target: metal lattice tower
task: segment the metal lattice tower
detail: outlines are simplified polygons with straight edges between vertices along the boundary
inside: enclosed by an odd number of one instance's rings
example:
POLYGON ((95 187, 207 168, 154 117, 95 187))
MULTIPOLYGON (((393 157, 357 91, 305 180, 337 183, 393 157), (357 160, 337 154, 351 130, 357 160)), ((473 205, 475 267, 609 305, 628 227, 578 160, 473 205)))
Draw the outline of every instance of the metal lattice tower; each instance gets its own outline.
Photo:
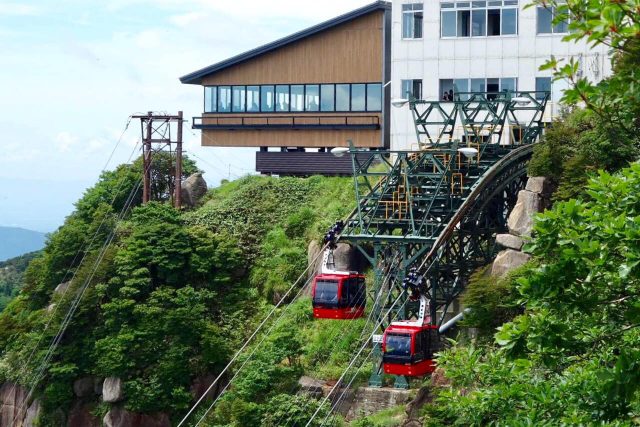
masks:
MULTIPOLYGON (((417 142, 414 150, 373 152, 365 162, 355 155, 358 151, 351 147, 357 208, 346 224, 340 239, 353 243, 373 265, 376 280, 370 292, 374 302, 373 316, 385 329, 395 314, 400 319, 408 319, 416 315, 417 305, 409 300, 403 301, 387 320, 382 318, 396 298, 404 294, 401 284, 409 269, 415 267, 427 279, 423 294, 428 296, 430 323, 441 325, 451 305, 463 290, 469 275, 475 269, 490 262, 495 254, 495 234, 506 229, 506 216, 515 203, 517 192, 524 184, 526 166, 532 147, 543 131, 542 119, 549 96, 549 92, 503 92, 499 93, 459 93, 453 101, 435 101, 409 100, 409 106, 414 120, 417 142)), ((369 384, 375 386, 382 386, 382 374, 378 360, 369 384)), ((407 387, 406 378, 396 377, 396 387, 407 387)), ((374 344, 376 355, 381 356, 378 344, 374 344)))

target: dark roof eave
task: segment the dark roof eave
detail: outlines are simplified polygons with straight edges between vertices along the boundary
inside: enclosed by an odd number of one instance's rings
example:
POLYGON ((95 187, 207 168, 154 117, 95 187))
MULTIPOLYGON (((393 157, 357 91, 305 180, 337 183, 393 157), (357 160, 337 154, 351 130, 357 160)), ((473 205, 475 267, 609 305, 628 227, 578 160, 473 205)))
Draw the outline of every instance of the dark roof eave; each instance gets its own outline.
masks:
POLYGON ((201 84, 202 78, 219 71, 258 56, 272 51, 287 45, 357 18, 378 10, 383 10, 387 11, 391 9, 390 3, 385 1, 377 1, 375 2, 332 19, 308 28, 270 43, 251 50, 186 75, 180 78, 181 83, 186 84, 201 84))

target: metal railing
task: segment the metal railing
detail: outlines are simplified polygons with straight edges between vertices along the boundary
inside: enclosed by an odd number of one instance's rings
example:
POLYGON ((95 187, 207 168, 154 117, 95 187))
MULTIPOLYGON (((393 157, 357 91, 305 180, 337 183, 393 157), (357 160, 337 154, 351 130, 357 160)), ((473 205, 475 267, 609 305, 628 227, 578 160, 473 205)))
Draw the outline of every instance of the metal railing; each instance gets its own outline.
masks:
POLYGON ((355 128, 376 129, 380 129, 380 116, 376 115, 364 115, 360 116, 344 115, 320 115, 316 116, 302 115, 298 116, 286 115, 274 115, 257 117, 254 115, 249 116, 221 117, 193 117, 193 129, 250 129, 289 128, 293 129, 312 128, 355 128))

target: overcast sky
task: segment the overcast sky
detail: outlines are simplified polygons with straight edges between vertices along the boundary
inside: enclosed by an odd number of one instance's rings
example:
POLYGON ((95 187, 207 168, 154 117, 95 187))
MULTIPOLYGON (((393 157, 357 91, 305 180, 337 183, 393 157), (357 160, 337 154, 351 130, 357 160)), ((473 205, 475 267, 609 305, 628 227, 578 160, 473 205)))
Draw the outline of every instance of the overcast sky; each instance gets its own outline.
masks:
MULTIPOLYGON (((0 225, 15 226, 48 232, 56 229, 73 209, 73 204, 97 179, 125 126, 129 115, 150 110, 174 113, 182 109, 188 119, 201 113, 202 91, 200 87, 180 84, 178 77, 369 3, 365 0, 245 0, 240 2, 223 0, 52 0, 4 2, 0 0, 0 140, 0 225)), ((210 186, 217 185, 222 178, 236 178, 252 171, 254 166, 254 150, 199 148, 199 132, 191 130, 190 123, 186 127, 187 150, 204 160, 196 159, 210 186)), ((132 122, 107 169, 112 168, 128 158, 139 136, 139 124, 132 122)))

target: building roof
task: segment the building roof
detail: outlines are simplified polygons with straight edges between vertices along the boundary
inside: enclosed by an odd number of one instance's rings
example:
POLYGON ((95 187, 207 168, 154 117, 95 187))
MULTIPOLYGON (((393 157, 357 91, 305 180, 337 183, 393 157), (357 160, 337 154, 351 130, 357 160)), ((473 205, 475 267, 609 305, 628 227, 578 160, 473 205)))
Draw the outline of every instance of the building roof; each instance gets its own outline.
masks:
POLYGON ((293 43, 355 19, 363 16, 372 12, 380 10, 387 11, 391 9, 391 3, 384 1, 377 1, 370 4, 352 11, 288 36, 212 65, 183 76, 179 80, 184 84, 201 84, 202 78, 227 68, 293 43))

